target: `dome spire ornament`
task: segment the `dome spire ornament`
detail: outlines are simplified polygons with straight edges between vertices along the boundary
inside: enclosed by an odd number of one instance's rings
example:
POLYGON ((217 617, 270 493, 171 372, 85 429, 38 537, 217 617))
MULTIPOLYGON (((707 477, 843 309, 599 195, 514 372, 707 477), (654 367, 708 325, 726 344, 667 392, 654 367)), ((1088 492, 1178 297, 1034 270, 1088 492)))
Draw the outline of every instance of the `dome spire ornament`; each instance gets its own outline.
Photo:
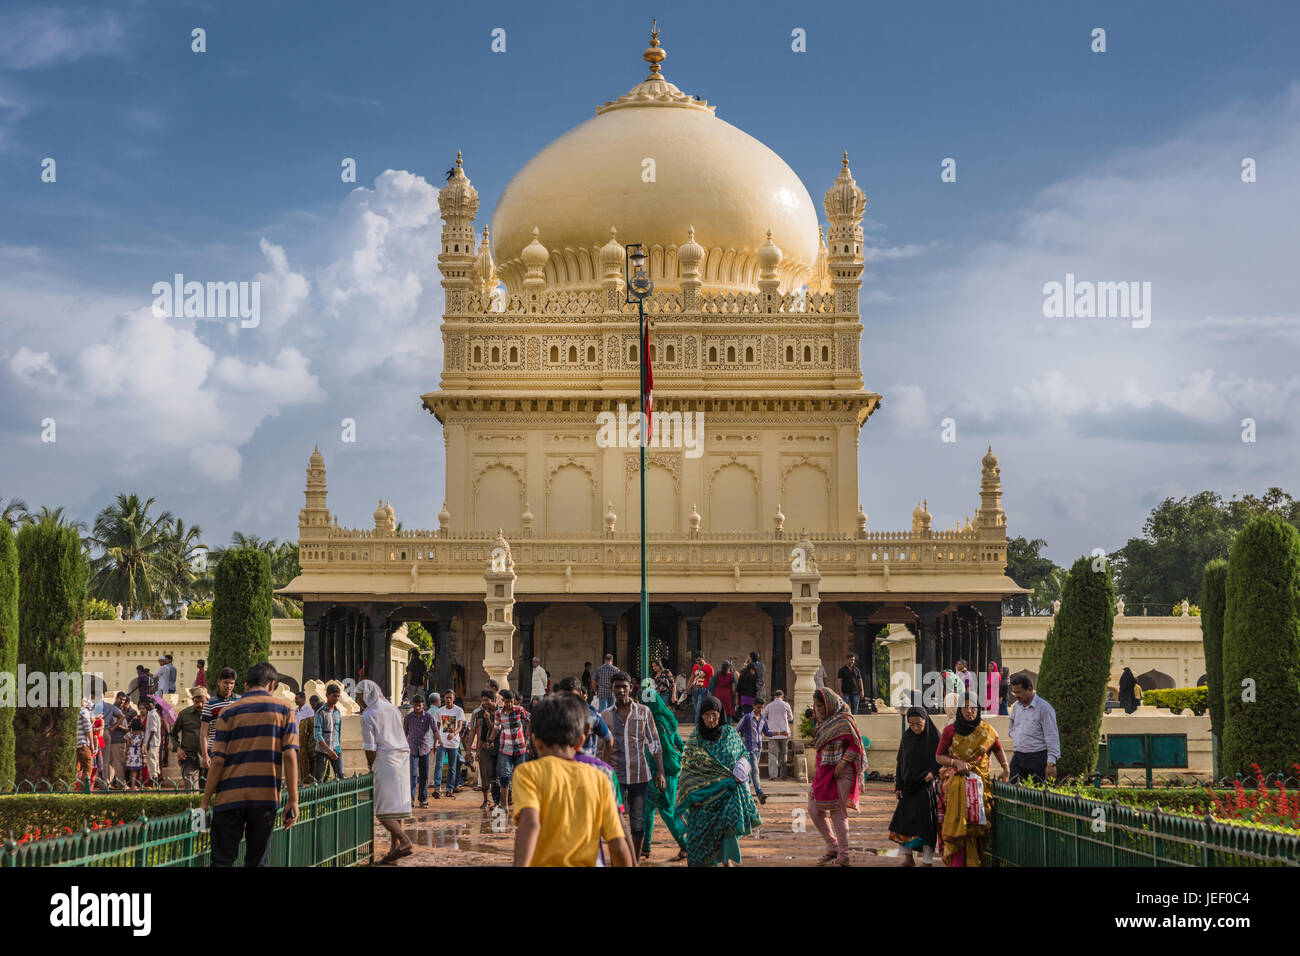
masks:
POLYGON ((666 51, 662 49, 658 38, 657 19, 653 19, 652 26, 650 45, 643 53, 643 59, 650 64, 650 74, 646 79, 652 79, 661 74, 661 63, 667 56, 666 51))

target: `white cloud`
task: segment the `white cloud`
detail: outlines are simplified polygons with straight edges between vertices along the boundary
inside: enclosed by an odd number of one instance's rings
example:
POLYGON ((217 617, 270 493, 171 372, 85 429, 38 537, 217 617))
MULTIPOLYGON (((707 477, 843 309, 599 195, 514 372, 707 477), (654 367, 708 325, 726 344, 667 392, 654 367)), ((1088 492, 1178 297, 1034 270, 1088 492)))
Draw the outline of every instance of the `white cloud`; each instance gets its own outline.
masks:
POLYGON ((19 348, 10 361, 10 371, 20 380, 29 385, 35 385, 52 378, 57 374, 55 369, 50 360, 49 352, 35 352, 25 346, 19 348))
POLYGON ((116 15, 111 13, 91 14, 83 10, 76 11, 52 8, 17 11, 0 15, 0 69, 17 70, 44 67, 76 60, 88 55, 112 53, 120 47, 124 32, 116 15))
POLYGON ((253 279, 261 284, 261 320, 270 332, 279 330, 295 317, 306 300, 310 291, 310 284, 306 277, 290 268, 287 255, 282 247, 262 238, 258 243, 270 270, 257 273, 253 279))

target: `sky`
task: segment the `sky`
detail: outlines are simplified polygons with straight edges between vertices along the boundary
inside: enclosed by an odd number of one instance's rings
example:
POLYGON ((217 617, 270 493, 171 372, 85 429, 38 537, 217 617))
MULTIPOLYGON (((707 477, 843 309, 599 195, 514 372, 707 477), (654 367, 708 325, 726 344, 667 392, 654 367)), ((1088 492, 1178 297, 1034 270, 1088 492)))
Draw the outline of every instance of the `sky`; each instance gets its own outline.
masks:
POLYGON ((1043 538, 1056 562, 1125 544, 1160 500, 1210 489, 1229 497, 1278 485, 1299 495, 1300 315, 1300 7, 1293 3, 954 3, 538 4, 138 3, 0 6, 0 497, 59 507, 88 522, 119 492, 137 492, 203 528, 213 546, 235 532, 294 540, 308 456, 318 443, 326 459, 331 505, 343 525, 366 527, 381 496, 408 528, 436 528, 444 481, 441 429, 419 402, 441 375, 438 184, 460 148, 486 224, 499 193, 526 159, 642 79, 650 16, 658 16, 669 81, 717 106, 717 115, 769 145, 800 175, 818 209, 846 148, 867 202, 862 358, 865 384, 885 399, 860 436, 860 498, 873 530, 907 529, 916 499, 927 498, 937 528, 949 528, 977 508, 981 457, 991 443, 1001 461, 1009 534, 1043 538), (186 279, 261 282, 262 324, 154 316, 154 282, 186 279), (1044 285, 1079 280, 1151 283, 1147 320, 1045 316, 1044 285), (356 183, 340 181, 343 158, 356 160, 356 183), (356 442, 342 442, 342 420, 356 421, 356 442), (205 30, 205 52, 192 50, 194 28, 205 30), (949 157, 957 180, 940 178, 949 157))

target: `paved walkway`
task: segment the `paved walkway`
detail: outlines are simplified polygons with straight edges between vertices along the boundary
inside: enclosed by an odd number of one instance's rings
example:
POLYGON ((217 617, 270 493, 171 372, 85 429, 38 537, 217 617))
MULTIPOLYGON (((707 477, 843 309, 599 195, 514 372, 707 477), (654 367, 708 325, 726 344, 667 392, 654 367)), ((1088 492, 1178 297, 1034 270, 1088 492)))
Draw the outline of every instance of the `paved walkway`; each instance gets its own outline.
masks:
MULTIPOLYGON (((480 809, 482 794, 467 788, 453 799, 430 800, 428 810, 416 809, 406 828, 417 846, 414 854, 397 862, 399 866, 511 866, 515 828, 498 815, 480 809)), ((824 851, 824 843, 806 816, 807 785, 791 781, 767 782, 768 803, 759 807, 764 824, 756 833, 741 840, 743 863, 748 866, 802 866, 815 864, 824 851)), ((895 802, 890 783, 870 782, 863 793, 858 814, 850 815, 851 857, 854 866, 899 866, 897 847, 888 840, 888 825, 895 802)), ((669 862, 678 850, 661 823, 656 826, 650 860, 642 866, 686 866, 669 862)), ((388 851, 389 835, 376 823, 376 859, 388 851)))

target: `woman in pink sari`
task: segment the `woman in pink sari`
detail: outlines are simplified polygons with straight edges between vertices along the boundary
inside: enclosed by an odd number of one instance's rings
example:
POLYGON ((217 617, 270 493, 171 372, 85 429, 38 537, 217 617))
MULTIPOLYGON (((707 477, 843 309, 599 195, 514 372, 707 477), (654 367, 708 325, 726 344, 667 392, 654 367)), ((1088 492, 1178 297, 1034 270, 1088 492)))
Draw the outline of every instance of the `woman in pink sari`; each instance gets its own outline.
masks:
POLYGON ((991 714, 999 713, 998 705, 1000 690, 1001 675, 996 661, 990 661, 988 665, 989 669, 987 676, 985 700, 983 704, 983 710, 991 714))
POLYGON ((812 781, 808 811, 816 828, 826 842, 827 850, 817 865, 850 866, 848 853, 849 839, 847 813, 850 808, 857 812, 859 799, 859 780, 866 761, 861 739, 847 703, 828 688, 820 688, 814 693, 814 706, 816 766, 812 781))

